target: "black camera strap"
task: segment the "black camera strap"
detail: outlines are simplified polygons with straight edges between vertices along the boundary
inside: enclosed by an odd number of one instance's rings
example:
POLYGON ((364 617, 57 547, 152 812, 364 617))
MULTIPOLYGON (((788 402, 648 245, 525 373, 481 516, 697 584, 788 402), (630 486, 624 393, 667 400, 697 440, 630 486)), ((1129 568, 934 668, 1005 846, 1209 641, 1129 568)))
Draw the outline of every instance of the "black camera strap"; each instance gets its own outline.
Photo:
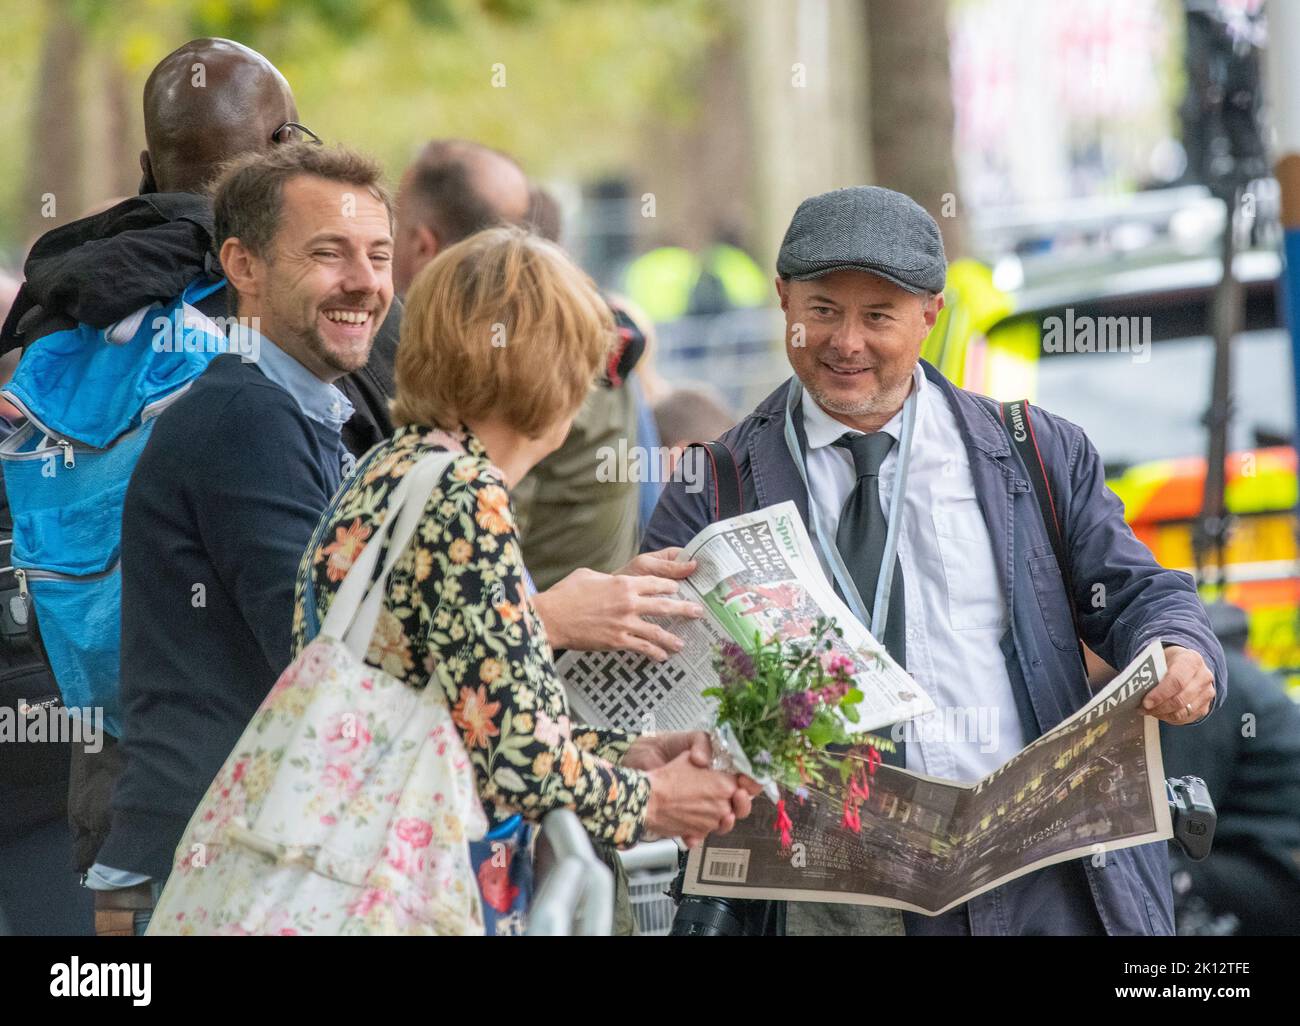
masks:
POLYGON ((1075 603, 1075 591, 1068 554, 1046 467, 1035 438, 1028 400, 1000 403, 1001 413, 1004 429, 1029 478, 1032 490, 1058 566, 1073 624, 1080 657, 1086 667, 1079 618, 1075 603))
POLYGON ((700 448, 706 453, 710 462, 714 487, 714 496, 711 519, 715 522, 737 516, 744 512, 742 491, 739 470, 731 451, 722 441, 693 443, 689 448, 700 448))

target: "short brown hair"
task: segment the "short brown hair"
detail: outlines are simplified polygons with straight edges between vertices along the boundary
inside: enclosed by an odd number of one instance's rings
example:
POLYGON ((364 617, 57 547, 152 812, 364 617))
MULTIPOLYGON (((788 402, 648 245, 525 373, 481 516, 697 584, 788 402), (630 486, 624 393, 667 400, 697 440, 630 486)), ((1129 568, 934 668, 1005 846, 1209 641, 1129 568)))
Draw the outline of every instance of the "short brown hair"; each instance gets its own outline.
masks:
POLYGON ((248 249, 259 256, 267 257, 278 228, 283 206, 283 185, 299 175, 309 175, 367 190, 370 194, 384 203, 391 226, 393 219, 392 198, 384 184, 381 166, 370 157, 342 146, 323 146, 309 141, 276 145, 265 151, 243 155, 224 165, 212 187, 214 198, 214 244, 218 253, 227 238, 236 237, 248 249))
POLYGON ((392 404, 393 423, 437 425, 446 428, 489 416, 499 416, 524 435, 536 438, 561 419, 575 414, 607 357, 615 334, 612 313, 590 278, 556 246, 516 226, 485 230, 444 250, 417 275, 407 295, 395 368, 396 396, 392 404))

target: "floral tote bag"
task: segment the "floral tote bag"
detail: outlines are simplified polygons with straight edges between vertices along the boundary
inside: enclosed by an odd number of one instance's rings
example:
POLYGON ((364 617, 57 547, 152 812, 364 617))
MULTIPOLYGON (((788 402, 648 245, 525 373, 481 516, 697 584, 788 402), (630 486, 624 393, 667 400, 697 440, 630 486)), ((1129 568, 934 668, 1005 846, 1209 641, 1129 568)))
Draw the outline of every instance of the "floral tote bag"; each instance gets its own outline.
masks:
POLYGON ((470 846, 488 830, 470 762, 438 687, 415 689, 363 661, 382 607, 387 577, 412 538, 429 497, 452 455, 428 456, 408 472, 393 493, 383 523, 343 580, 318 634, 277 680, 191 818, 147 933, 151 934, 320 935, 350 934, 465 935, 485 933, 484 913, 470 846), (389 539, 385 566, 375 574, 384 539, 389 539))

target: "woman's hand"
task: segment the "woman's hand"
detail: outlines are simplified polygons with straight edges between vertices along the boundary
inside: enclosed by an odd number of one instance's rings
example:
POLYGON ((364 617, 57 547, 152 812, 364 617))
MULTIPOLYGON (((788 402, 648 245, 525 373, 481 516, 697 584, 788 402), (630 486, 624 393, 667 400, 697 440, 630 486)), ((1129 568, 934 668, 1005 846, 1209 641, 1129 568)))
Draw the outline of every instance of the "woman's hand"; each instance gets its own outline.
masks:
POLYGON ((651 833, 668 837, 680 837, 688 848, 697 847, 709 834, 725 834, 733 828, 737 818, 733 806, 733 798, 741 788, 736 774, 702 768, 695 764, 690 751, 684 751, 669 763, 649 772, 651 790, 646 819, 646 829, 651 833))
POLYGON ((695 562, 677 563, 663 556, 675 549, 640 555, 614 576, 580 568, 532 599, 553 647, 586 650, 632 650, 660 662, 683 647, 681 639, 648 620, 646 616, 698 618, 705 614, 700 604, 676 598, 677 581, 695 570, 695 562))
POLYGON ((710 767, 712 760, 712 748, 708 733, 704 731, 689 731, 691 732, 647 733, 637 738, 620 761, 621 766, 646 771, 657 769, 667 764, 683 752, 688 752, 694 765, 706 769, 710 767))
POLYGON ((620 762, 622 766, 649 771, 651 782, 651 797, 646 826, 651 832, 665 836, 681 836, 688 847, 697 846, 709 833, 726 833, 740 820, 745 818, 752 812, 752 798, 762 791, 760 786, 747 776, 711 770, 712 748, 707 731, 643 735, 633 744, 620 762), (699 801, 698 789, 712 778, 723 778, 726 782, 728 809, 721 810, 715 824, 696 832, 702 822, 692 816, 699 801), (657 822, 683 816, 689 819, 688 824, 657 822))

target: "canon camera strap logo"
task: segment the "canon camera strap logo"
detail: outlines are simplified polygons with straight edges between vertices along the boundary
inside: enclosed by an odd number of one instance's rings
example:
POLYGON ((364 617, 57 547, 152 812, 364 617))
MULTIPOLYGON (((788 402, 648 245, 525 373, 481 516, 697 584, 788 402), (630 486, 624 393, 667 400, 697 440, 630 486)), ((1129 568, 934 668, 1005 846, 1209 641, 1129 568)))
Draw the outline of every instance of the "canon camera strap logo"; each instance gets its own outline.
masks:
POLYGON ((1021 403, 1016 403, 1011 405, 1009 409, 1012 425, 1014 439, 1018 444, 1023 442, 1028 438, 1027 433, 1026 426, 1021 403))

